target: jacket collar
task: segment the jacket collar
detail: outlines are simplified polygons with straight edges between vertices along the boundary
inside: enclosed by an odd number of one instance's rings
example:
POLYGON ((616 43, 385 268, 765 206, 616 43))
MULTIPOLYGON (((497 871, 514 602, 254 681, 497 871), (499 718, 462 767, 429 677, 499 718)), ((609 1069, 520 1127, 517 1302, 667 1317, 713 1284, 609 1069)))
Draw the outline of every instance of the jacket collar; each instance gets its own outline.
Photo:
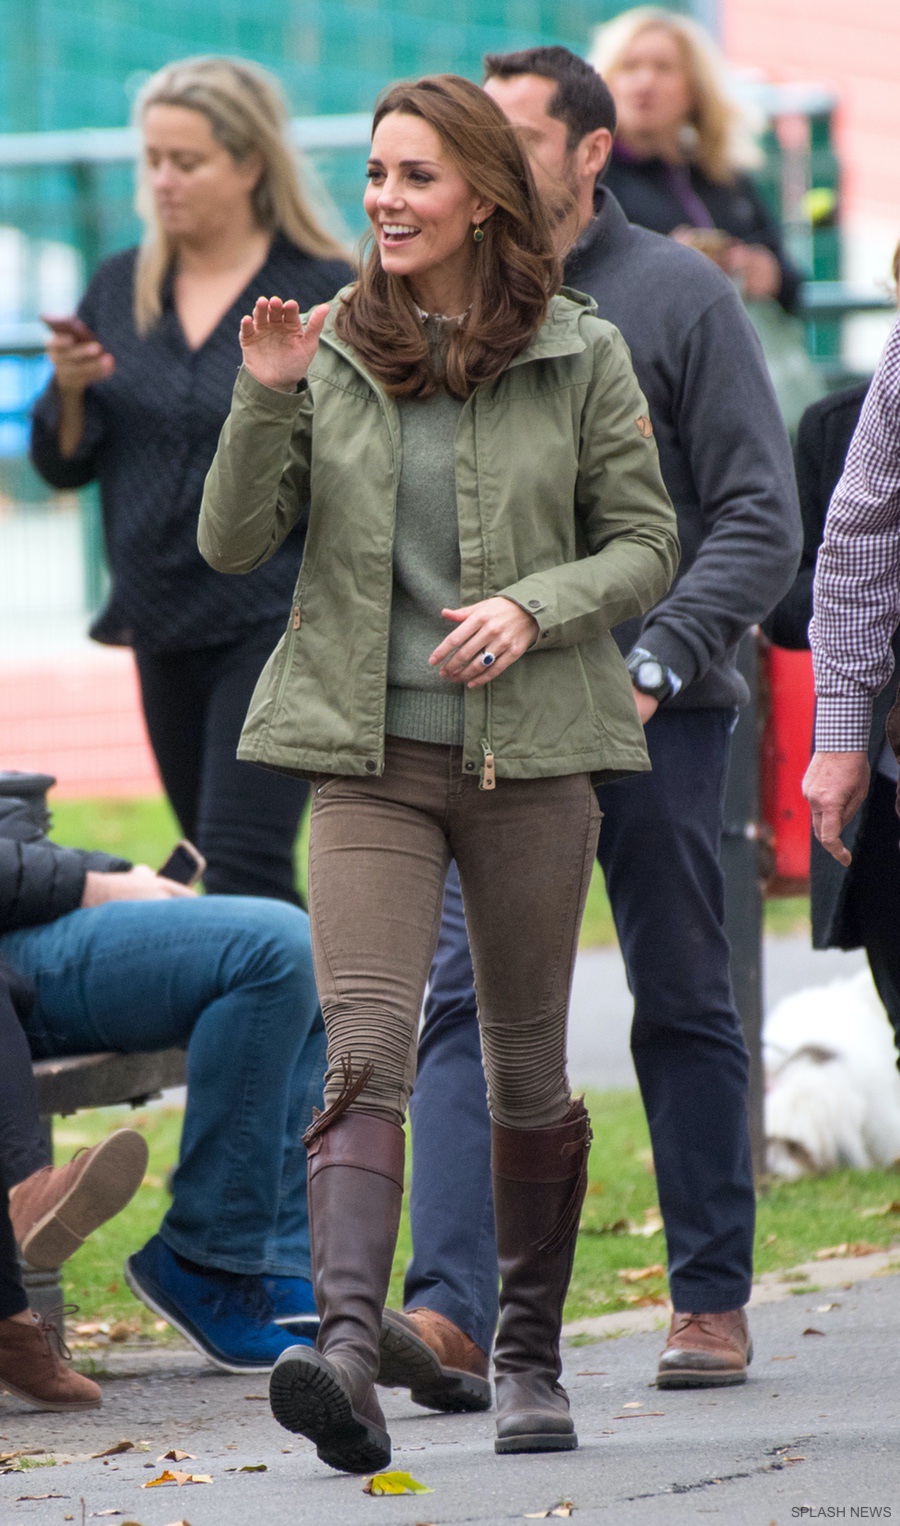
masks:
POLYGON ((615 249, 620 249, 627 243, 632 227, 615 195, 606 187, 598 182, 594 197, 594 216, 575 243, 566 259, 565 268, 566 281, 577 284, 581 272, 592 267, 596 260, 615 249))
MULTIPOLYGON (((596 314, 598 306, 592 297, 567 289, 552 298, 544 322, 524 350, 511 361, 508 370, 528 362, 553 358, 582 352, 587 346, 579 331, 579 320, 585 313, 596 314)), ((350 346, 337 336, 334 329, 334 315, 338 301, 353 288, 347 285, 334 299, 322 333, 322 342, 340 355, 381 395, 382 390, 376 380, 369 373, 350 346)))

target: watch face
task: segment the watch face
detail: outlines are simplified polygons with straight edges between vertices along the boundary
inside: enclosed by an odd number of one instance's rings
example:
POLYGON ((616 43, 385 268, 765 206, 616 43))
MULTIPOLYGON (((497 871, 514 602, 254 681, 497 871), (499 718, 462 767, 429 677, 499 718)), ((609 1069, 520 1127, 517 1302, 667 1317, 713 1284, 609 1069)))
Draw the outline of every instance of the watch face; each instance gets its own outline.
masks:
POLYGON ((646 660, 641 662, 637 669, 636 677, 638 686, 645 691, 657 689, 663 684, 665 675, 661 664, 655 660, 646 660))

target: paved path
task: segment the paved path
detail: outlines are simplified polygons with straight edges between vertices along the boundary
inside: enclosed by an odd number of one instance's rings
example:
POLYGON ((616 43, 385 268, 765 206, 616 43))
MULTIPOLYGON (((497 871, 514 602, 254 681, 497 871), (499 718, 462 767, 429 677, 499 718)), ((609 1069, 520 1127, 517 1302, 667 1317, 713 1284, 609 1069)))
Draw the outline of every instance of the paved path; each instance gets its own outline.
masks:
MULTIPOLYGON (((627 1088, 637 1085, 628 1047, 632 1005, 618 948, 589 950, 581 953, 577 961, 570 1018, 569 1063, 573 1084, 604 1090, 627 1088)), ((767 938, 765 944, 765 997, 767 1010, 790 992, 854 973, 866 962, 862 952, 813 951, 806 937, 767 938)))
POLYGON ((0 1477, 0 1519, 9 1526, 59 1526, 64 1521, 98 1518, 155 1526, 184 1521, 196 1526, 293 1526, 298 1523, 333 1526, 416 1526, 506 1526, 568 1497, 577 1507, 573 1522, 631 1526, 672 1526, 718 1519, 725 1526, 789 1526, 803 1507, 844 1507, 838 1518, 851 1519, 851 1507, 870 1507, 866 1519, 900 1518, 900 1340, 900 1276, 886 1276, 846 1289, 786 1298, 753 1311, 756 1356, 746 1388, 664 1393, 649 1386, 661 1340, 657 1332, 567 1347, 566 1374, 581 1441, 580 1451, 566 1456, 499 1458, 492 1451, 492 1416, 435 1416, 419 1410, 402 1393, 388 1393, 385 1405, 395 1445, 394 1464, 434 1488, 428 1496, 373 1499, 361 1493, 361 1480, 335 1474, 318 1462, 310 1446, 277 1428, 268 1411, 265 1378, 225 1378, 180 1348, 155 1358, 156 1370, 106 1384, 106 1408, 88 1417, 34 1416, 0 1408, 0 1447, 39 1446, 75 1456, 69 1464, 0 1477), (142 1491, 141 1484, 163 1470, 155 1459, 173 1444, 197 1457, 181 1467, 212 1475, 213 1484, 142 1491), (124 1439, 145 1442, 149 1449, 101 1460, 84 1457, 124 1439), (42 1493, 65 1497, 26 1502, 18 1497, 42 1493), (263 1463, 265 1474, 229 1471, 263 1463))

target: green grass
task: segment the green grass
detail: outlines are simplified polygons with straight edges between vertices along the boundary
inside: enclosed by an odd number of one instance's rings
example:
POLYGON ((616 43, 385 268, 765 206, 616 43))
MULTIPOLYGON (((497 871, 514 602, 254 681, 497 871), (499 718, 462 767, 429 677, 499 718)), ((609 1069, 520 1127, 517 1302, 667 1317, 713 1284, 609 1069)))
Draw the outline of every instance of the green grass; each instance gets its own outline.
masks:
MULTIPOLYGON (((131 860, 159 867, 181 834, 166 802, 163 798, 53 800, 53 837, 66 846, 101 848, 131 860)), ((587 902, 580 941, 583 948, 613 945, 615 933, 601 870, 595 866, 587 902)), ((809 932, 809 903, 806 897, 767 901, 765 912, 767 932, 778 935, 809 932)), ((305 891, 308 836, 308 812, 302 823, 297 845, 297 881, 305 891)))
MULTIPOLYGON (((666 1283, 661 1272, 632 1283, 618 1276, 665 1263, 664 1239, 659 1231, 647 1237, 626 1232, 629 1226, 643 1226, 658 1211, 648 1133, 636 1092, 588 1095, 595 1136, 591 1157, 590 1178, 566 1316, 570 1319, 622 1310, 665 1297, 666 1283)), ((182 1116, 175 1109, 146 1109, 134 1115, 126 1110, 100 1110, 60 1121, 56 1130, 57 1156, 65 1160, 78 1146, 95 1142, 112 1128, 126 1124, 142 1129, 150 1147, 150 1161, 144 1185, 123 1213, 99 1230, 66 1265, 65 1297, 78 1305, 81 1313, 70 1321, 70 1331, 80 1323, 108 1322, 114 1334, 167 1338, 151 1314, 134 1300, 121 1277, 124 1258, 154 1233, 168 1203, 164 1179, 176 1157, 182 1116)), ((888 1248, 898 1240, 900 1212, 863 1218, 863 1209, 884 1207, 900 1198, 900 1176, 895 1172, 840 1172, 828 1177, 772 1186, 760 1199, 758 1215, 756 1273, 790 1269, 813 1258, 818 1250, 847 1242, 888 1248)), ((411 1250, 405 1209, 391 1284, 390 1303, 401 1303, 403 1272, 411 1250)), ((816 1283, 807 1280, 802 1290, 813 1291, 816 1283)), ((95 1347, 82 1347, 83 1358, 95 1347)))

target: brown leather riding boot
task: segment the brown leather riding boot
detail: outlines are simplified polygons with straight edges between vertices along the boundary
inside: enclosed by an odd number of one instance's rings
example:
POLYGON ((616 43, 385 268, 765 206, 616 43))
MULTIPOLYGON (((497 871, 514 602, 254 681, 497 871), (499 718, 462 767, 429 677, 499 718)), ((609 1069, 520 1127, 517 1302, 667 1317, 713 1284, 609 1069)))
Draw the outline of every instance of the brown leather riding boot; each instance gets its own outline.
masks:
POLYGON ((54 1328, 38 1317, 31 1323, 9 1318, 0 1321, 0 1387, 41 1410, 72 1412, 99 1407, 102 1401, 99 1386, 90 1379, 72 1370, 62 1358, 70 1354, 54 1328))
POLYGON ((378 1381, 381 1386, 409 1388, 411 1400, 424 1407, 450 1413, 485 1411, 491 1406, 488 1355, 451 1321, 435 1311, 421 1307, 402 1313, 386 1308, 383 1314, 378 1381))
POLYGON ((673 1313, 667 1342, 658 1365, 657 1386, 661 1388, 703 1387, 732 1385, 746 1382, 747 1367, 752 1359, 752 1347, 744 1308, 716 1313, 673 1313))
POLYGON ((492 1120, 492 1172, 501 1285, 499 1325, 494 1348, 498 1453, 568 1450, 578 1446, 565 1389, 561 1385, 560 1336, 563 1306, 572 1270, 579 1220, 587 1183, 587 1160, 591 1137, 589 1117, 581 1099, 577 1099, 562 1124, 533 1130, 510 1129, 492 1120))
POLYGON ((284 1427, 313 1441, 322 1460, 334 1468, 354 1473, 375 1472, 390 1463, 391 1443, 373 1384, 378 1372, 382 1312, 387 1293, 399 1224, 404 1172, 404 1135, 401 1126, 365 1113, 347 1111, 335 1118, 323 1113, 305 1136, 308 1150, 308 1195, 314 1290, 321 1321, 316 1350, 304 1345, 288 1349, 276 1362, 269 1385, 273 1415, 284 1427))

